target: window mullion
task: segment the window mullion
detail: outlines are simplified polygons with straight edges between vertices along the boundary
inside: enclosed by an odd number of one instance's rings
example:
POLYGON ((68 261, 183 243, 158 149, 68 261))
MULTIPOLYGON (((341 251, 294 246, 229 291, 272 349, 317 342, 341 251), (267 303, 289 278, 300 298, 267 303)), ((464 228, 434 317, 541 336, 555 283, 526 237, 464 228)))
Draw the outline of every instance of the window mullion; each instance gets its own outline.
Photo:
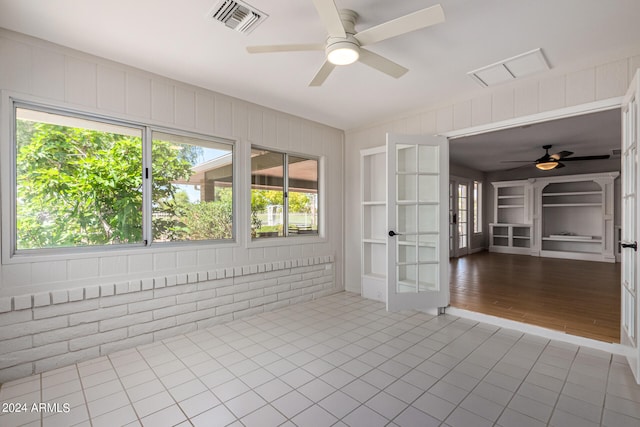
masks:
POLYGON ((285 153, 283 156, 283 193, 283 236, 288 237, 289 233, 288 203, 289 197, 289 171, 288 164, 289 160, 288 158, 288 154, 285 153))
POLYGON ((153 177, 152 162, 152 130, 146 126, 143 138, 142 157, 142 182, 143 210, 143 227, 142 234, 144 243, 148 246, 152 244, 153 239, 152 226, 152 181, 153 177))

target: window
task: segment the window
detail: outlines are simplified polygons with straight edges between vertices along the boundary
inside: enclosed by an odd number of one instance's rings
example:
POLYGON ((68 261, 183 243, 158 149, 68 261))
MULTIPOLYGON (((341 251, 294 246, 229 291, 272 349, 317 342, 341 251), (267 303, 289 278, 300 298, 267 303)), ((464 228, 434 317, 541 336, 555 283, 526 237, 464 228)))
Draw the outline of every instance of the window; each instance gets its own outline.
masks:
POLYGON ((473 185, 473 221, 474 233, 482 233, 482 183, 474 180, 473 185))
POLYGON ((310 235, 318 235, 318 173, 319 163, 317 159, 266 150, 252 147, 251 157, 251 238, 259 238, 310 235))
POLYGON ((233 239, 233 179, 232 149, 229 145, 186 136, 154 131, 152 135, 152 168, 153 174, 152 195, 152 226, 154 242, 208 240, 233 239))
POLYGON ((16 111, 16 206, 16 249, 68 247, 142 243, 143 216, 142 211, 142 129, 66 115, 18 107, 16 111))
POLYGON ((157 131, 148 132, 149 127, 65 112, 16 102, 14 106, 15 120, 15 198, 13 226, 14 251, 37 249, 147 245, 151 243, 199 240, 233 240, 233 145, 204 138, 157 131))

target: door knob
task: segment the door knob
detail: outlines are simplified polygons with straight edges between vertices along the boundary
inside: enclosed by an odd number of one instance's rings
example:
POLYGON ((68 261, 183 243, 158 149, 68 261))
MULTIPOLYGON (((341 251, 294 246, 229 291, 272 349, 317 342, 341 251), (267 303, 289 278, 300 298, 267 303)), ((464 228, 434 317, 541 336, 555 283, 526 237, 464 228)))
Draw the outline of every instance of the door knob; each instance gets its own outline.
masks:
POLYGON ((398 233, 397 233, 392 230, 388 232, 388 235, 391 237, 393 237, 397 235, 402 235, 398 233))
POLYGON ((621 247, 624 248, 631 248, 635 251, 637 251, 638 247, 637 246, 637 242, 629 243, 627 243, 621 242, 621 247))

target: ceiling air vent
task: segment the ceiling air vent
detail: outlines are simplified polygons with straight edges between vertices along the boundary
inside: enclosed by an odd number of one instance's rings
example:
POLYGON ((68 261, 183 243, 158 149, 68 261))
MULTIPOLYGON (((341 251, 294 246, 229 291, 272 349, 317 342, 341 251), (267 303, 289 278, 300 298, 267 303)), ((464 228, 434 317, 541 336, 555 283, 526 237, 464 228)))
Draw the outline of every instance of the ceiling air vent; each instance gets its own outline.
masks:
POLYGON ((229 28, 241 33, 248 34, 260 23, 268 17, 268 15, 245 3, 232 0, 223 0, 210 10, 209 16, 215 20, 224 24, 229 28))
POLYGON ((550 67, 541 49, 538 48, 472 71, 467 73, 471 78, 483 87, 491 86, 550 69, 550 67))

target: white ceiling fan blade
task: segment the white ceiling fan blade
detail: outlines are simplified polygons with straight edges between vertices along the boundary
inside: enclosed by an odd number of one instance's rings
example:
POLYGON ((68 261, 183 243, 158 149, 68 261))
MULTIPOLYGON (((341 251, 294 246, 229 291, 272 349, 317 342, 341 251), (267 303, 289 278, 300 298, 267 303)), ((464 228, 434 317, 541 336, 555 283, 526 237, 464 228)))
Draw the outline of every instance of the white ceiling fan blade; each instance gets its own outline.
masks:
POLYGON ((408 69, 390 60, 361 47, 359 61, 394 78, 399 78, 409 71, 408 69))
POLYGON ((339 12, 333 0, 312 0, 328 33, 332 37, 346 37, 346 35, 340 16, 339 12))
POLYGON ((308 51, 325 50, 325 44, 284 44, 282 45, 274 45, 252 46, 247 46, 246 49, 248 53, 262 53, 281 52, 304 51, 308 51))
POLYGON ((407 33, 433 25, 444 21, 445 19, 442 7, 439 4, 434 6, 409 14, 362 31, 353 36, 360 42, 361 46, 365 46, 371 44, 407 33))
POLYGON ((336 66, 326 60, 322 66, 309 85, 313 87, 316 86, 321 86, 336 66))

